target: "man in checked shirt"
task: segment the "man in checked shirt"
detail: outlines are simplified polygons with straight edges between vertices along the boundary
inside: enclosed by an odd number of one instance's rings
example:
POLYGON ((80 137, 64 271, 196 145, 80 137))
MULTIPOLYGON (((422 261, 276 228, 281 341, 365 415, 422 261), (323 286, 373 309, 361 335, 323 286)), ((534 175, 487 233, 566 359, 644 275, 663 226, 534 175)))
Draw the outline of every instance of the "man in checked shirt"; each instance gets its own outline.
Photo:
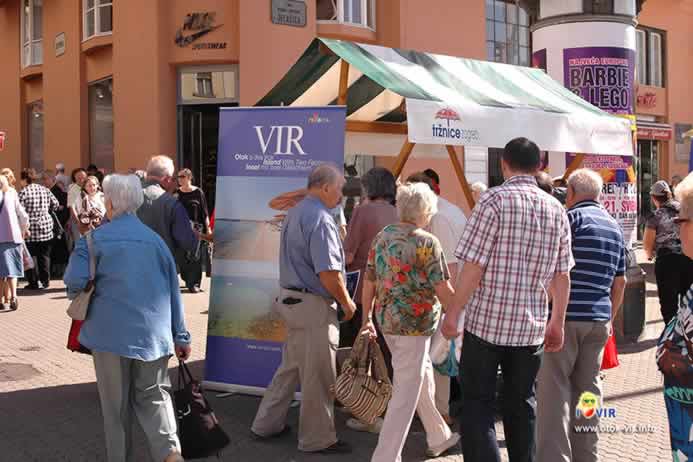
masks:
POLYGON ((558 201, 538 188, 534 176, 540 165, 540 151, 536 144, 525 138, 517 138, 506 144, 501 162, 505 183, 486 192, 474 209, 456 250, 456 257, 465 263, 457 284, 455 299, 446 316, 443 328, 444 335, 450 339, 462 334, 456 329, 461 310, 466 310, 462 357, 462 393, 463 397, 461 421, 462 444, 465 462, 490 462, 501 461, 494 426, 496 378, 499 365, 503 375, 503 420, 510 462, 533 462, 535 458, 535 426, 536 414, 535 381, 544 352, 559 351, 563 344, 565 316, 570 286, 569 272, 574 265, 571 249, 571 230, 565 210, 558 201), (548 321, 548 291, 553 295, 552 316, 548 321))

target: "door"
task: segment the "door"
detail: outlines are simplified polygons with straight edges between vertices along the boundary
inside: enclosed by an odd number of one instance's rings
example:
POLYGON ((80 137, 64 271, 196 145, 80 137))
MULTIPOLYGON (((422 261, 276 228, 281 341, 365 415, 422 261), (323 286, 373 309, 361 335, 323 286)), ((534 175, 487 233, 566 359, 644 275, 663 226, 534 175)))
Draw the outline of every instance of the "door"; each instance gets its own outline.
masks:
POLYGON ((178 123, 179 123, 178 160, 181 168, 188 168, 192 171, 194 178, 194 184, 200 187, 204 191, 211 214, 215 204, 219 119, 219 113, 220 105, 210 105, 191 105, 179 106, 178 123))
POLYGON ((651 187, 659 178, 659 158, 658 154, 659 148, 659 142, 651 140, 638 140, 637 173, 638 178, 639 202, 638 239, 642 239, 643 234, 646 221, 654 211, 650 196, 650 191, 651 187))

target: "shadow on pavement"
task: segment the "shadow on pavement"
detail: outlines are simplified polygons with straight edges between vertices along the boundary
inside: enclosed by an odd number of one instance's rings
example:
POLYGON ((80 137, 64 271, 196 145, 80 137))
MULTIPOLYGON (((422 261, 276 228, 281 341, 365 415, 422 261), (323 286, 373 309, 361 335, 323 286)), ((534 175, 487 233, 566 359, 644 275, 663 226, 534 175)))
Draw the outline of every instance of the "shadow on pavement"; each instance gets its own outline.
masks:
POLYGON ((618 346, 618 355, 624 355, 640 353, 651 348, 656 347, 658 339, 651 339, 636 343, 631 343, 618 346))
MULTIPOLYGON (((2 440, 2 460, 24 461, 43 460, 63 460, 73 462, 87 461, 92 462, 105 460, 103 426, 96 383, 88 383, 17 391, 0 394, 0 433, 2 440)), ((212 461, 257 462, 322 462, 335 461, 364 462, 369 461, 377 441, 377 434, 351 432, 344 424, 349 415, 336 411, 338 437, 351 444, 354 450, 352 454, 335 456, 302 453, 297 450, 298 408, 290 408, 288 422, 292 432, 284 437, 267 442, 255 441, 250 438, 250 427, 259 403, 259 397, 236 395, 220 398, 218 392, 208 391, 206 395, 222 426, 231 437, 231 444, 222 452, 220 460, 215 457, 204 460, 212 461)), ((424 431, 417 421, 412 426, 402 459, 407 462, 423 462, 426 445, 424 431)), ((142 431, 136 426, 133 433, 137 461, 151 461, 142 431)), ((189 364, 192 372, 197 379, 203 379, 204 361, 196 361, 189 364)), ((171 384, 177 384, 177 368, 170 368, 171 384)), ((462 460, 454 456, 442 460, 462 460)))

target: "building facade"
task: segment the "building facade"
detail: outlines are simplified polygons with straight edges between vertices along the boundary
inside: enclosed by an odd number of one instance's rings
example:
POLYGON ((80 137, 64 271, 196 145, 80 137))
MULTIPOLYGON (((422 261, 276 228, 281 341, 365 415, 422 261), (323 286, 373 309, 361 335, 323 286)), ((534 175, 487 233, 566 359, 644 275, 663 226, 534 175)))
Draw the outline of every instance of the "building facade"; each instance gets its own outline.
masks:
MULTIPOLYGON (((542 20, 580 14, 602 19, 628 15, 637 31, 637 117, 643 122, 638 143, 641 170, 652 179, 687 173, 689 141, 681 136, 693 123, 693 105, 688 103, 687 72, 693 68, 693 38, 686 27, 693 17, 692 0, 561 0, 540 1, 488 0, 438 0, 434 3, 411 0, 187 0, 0 0, 0 153, 2 166, 51 169, 60 161, 70 169, 92 163, 111 172, 142 168, 150 155, 162 153, 176 157, 181 166, 190 167, 208 193, 213 193, 216 168, 218 113, 221 106, 251 105, 268 92, 292 65, 315 36, 335 38, 531 66, 535 29, 542 20), (620 9, 633 3, 637 21, 620 9)), ((468 149, 465 162, 469 180, 495 184, 501 180, 497 150, 468 149)), ((444 195, 465 206, 463 195, 447 162, 412 160, 405 172, 431 166, 440 172, 444 195)), ((389 165, 391 158, 378 157, 363 165, 389 165)))

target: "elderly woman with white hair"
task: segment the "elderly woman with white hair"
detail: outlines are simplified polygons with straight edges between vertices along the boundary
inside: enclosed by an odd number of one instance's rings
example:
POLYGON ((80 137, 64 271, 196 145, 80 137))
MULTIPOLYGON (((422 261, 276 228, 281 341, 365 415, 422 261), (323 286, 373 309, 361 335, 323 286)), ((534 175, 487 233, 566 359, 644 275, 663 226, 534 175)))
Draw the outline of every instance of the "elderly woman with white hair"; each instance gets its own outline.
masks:
MULTIPOLYGON (((135 213, 144 200, 140 181, 135 175, 110 175, 104 181, 105 204, 109 222, 90 233, 96 265, 95 286, 88 313, 79 336, 80 343, 92 351, 105 428, 108 462, 132 460, 131 431, 133 413, 146 435, 153 460, 170 462, 182 460, 173 405, 168 390, 170 384, 167 371, 169 359, 174 353, 183 361, 190 355, 190 335, 186 328, 175 262, 164 241, 138 219, 135 213)), ((69 294, 74 295, 85 288, 89 279, 89 248, 83 237, 75 247, 64 278, 69 294)))
MULTIPOLYGON (((693 338, 693 284, 680 301, 678 309, 673 319, 668 324, 659 340, 656 355, 658 366, 664 376, 664 396, 670 427, 670 441, 674 460, 689 460, 693 454, 693 442, 689 436, 693 433, 693 405, 688 397, 693 386, 693 364, 690 345, 693 338)), ((682 247, 683 254, 693 260, 693 173, 690 173, 676 188, 676 198, 681 207, 675 220, 682 247)))
POLYGON ((436 458, 458 443, 460 436, 452 432, 436 407, 434 399, 435 389, 432 364, 429 356, 430 340, 441 317, 441 304, 449 305, 453 294, 446 262, 438 239, 424 230, 437 210, 437 196, 425 183, 401 185, 397 195, 397 209, 400 222, 385 227, 374 239, 368 258, 362 296, 364 329, 373 337, 377 336, 373 320, 374 315, 391 352, 394 377, 394 388, 372 462, 401 462, 401 453, 415 412, 417 410, 427 435, 428 456, 436 458))

